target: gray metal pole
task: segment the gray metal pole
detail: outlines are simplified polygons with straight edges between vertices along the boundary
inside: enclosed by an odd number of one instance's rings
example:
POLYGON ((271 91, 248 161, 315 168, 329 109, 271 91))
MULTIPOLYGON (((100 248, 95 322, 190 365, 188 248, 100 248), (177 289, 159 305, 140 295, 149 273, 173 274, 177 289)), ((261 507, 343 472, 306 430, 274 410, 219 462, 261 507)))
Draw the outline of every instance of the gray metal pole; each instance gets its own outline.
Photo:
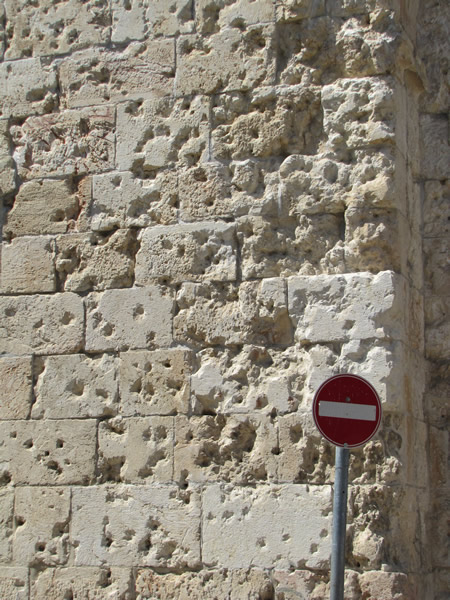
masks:
POLYGON ((345 547, 348 482, 349 450, 347 447, 336 447, 335 462, 335 479, 334 488, 333 511, 332 547, 331 566, 331 579, 330 600, 344 600, 345 547))

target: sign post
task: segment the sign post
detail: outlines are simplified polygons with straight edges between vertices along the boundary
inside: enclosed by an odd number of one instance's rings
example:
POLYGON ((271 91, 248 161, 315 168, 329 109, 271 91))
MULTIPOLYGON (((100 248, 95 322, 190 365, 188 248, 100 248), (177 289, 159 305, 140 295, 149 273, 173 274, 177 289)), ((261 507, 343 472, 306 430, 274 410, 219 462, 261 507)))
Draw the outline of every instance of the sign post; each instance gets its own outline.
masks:
POLYGON ((378 429, 381 419, 381 403, 375 389, 362 377, 351 374, 341 374, 328 379, 318 388, 313 401, 313 417, 316 425, 322 435, 336 446, 332 541, 330 600, 344 600, 345 547, 348 482, 349 448, 362 445, 371 439, 378 429))

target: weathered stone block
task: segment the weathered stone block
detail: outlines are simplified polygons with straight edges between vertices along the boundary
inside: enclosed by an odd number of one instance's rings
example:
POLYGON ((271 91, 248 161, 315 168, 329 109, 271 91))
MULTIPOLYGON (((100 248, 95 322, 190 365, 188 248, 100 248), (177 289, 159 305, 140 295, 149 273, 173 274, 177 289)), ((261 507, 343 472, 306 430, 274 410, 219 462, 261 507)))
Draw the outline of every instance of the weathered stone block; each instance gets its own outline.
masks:
POLYGON ((332 13, 341 16, 348 16, 358 14, 372 13, 380 4, 383 8, 389 6, 391 0, 381 0, 381 2, 376 0, 331 0, 330 5, 332 13))
POLYGON ((61 598, 69 598, 71 594, 73 598, 113 598, 117 600, 130 600, 132 584, 130 570, 118 567, 109 568, 81 567, 49 568, 37 574, 32 583, 32 594, 33 600, 61 600, 61 598))
POLYGON ((245 487, 229 489, 216 485, 206 486, 203 497, 203 559, 206 565, 220 565, 229 568, 244 568, 253 567, 286 569, 290 567, 320 569, 328 568, 331 540, 331 489, 327 486, 265 486, 254 489, 245 487), (291 518, 300 511, 309 516, 307 520, 291 518))
POLYGON ((431 295, 446 296, 450 296, 450 236, 424 239, 423 244, 425 279, 425 293, 431 295))
POLYGON ((288 280, 289 314, 296 328, 296 340, 302 343, 315 343, 375 338, 382 339, 405 340, 405 320, 404 316, 405 296, 405 280, 386 270, 373 276, 368 274, 346 275, 307 277, 293 277, 288 280))
POLYGON ((0 421, 0 436, 6 449, 5 459, 9 462, 9 470, 12 481, 16 484, 41 485, 54 485, 79 483, 87 484, 92 480, 95 470, 95 437, 96 421, 50 420, 48 421, 0 421))
POLYGON ((433 297, 427 296, 424 301, 425 319, 425 354, 428 359, 439 361, 446 360, 450 360, 450 348, 448 343, 450 332, 450 322, 449 318, 450 310, 450 299, 447 297, 433 297))
POLYGON ((238 415, 230 416, 218 415, 186 418, 178 417, 175 424, 175 437, 174 460, 176 481, 209 482, 227 481, 240 485, 276 479, 276 468, 277 434, 273 423, 268 416, 258 416, 238 415))
POLYGON ((11 598, 15 600, 28 600, 29 596, 29 585, 28 569, 25 567, 12 567, 2 566, 0 574, 0 593, 1 597, 7 599, 11 598))
POLYGON ((0 353, 25 354, 35 353, 40 354, 67 353, 79 351, 83 343, 83 334, 84 312, 82 299, 71 293, 63 294, 24 296, 0 296, 0 312, 3 316, 0 326, 0 353))
POLYGON ((305 19, 310 19, 314 17, 322 16, 325 12, 325 0, 282 0, 276 4, 275 9, 276 18, 277 22, 296 22, 305 19))
POLYGON ((15 528, 13 544, 14 561, 20 564, 35 567, 64 564, 68 561, 69 553, 70 493, 70 489, 61 487, 18 487, 16 491, 15 504, 15 528))
POLYGON ((112 131, 115 124, 115 110, 111 107, 105 106, 75 110, 71 110, 38 117, 30 117, 21 125, 11 126, 11 134, 15 148, 14 155, 19 175, 24 179, 60 175, 76 175, 106 171, 113 167, 114 155, 114 135, 112 131))
POLYGON ((0 388, 0 418, 8 420, 13 419, 27 419, 31 408, 32 394, 32 357, 8 357, 0 359, 0 380, 2 384, 0 388))
POLYGON ((197 30, 203 34, 210 34, 229 27, 234 27, 245 30, 252 25, 258 25, 273 21, 274 17, 274 8, 272 0, 259 0, 257 4, 249 0, 237 0, 231 4, 225 0, 198 0, 196 6, 196 22, 197 30))
POLYGON ((133 282, 135 255, 137 247, 136 242, 136 237, 133 231, 124 229, 108 233, 98 234, 94 233, 62 235, 56 238, 56 269, 61 283, 65 291, 81 292, 113 288, 130 287, 133 282))
POLYGON ((424 191, 425 195, 423 209, 424 228, 423 229, 424 236, 428 237, 441 236, 448 236, 450 229, 450 180, 444 181, 426 181, 424 185, 424 191))
POLYGON ((418 593, 418 582, 405 573, 399 572, 368 571, 359 575, 359 581, 363 597, 369 600, 389 600, 394 599, 398 600, 417 597, 418 593))
POLYGON ((176 221, 178 200, 178 193, 177 174, 169 171, 162 171, 153 179, 141 179, 128 172, 120 172, 93 176, 93 198, 90 223, 93 231, 107 231, 118 228, 137 227, 145 227, 156 224, 168 224, 176 221))
POLYGON ((3 243, 1 250, 1 260, 0 289, 2 294, 26 294, 48 292, 54 292, 56 288, 55 265, 54 258, 55 254, 53 238, 41 236, 39 237, 28 237, 16 238, 10 243, 3 243))
POLYGON ((156 414, 165 415, 188 412, 190 395, 191 354, 188 350, 167 349, 163 350, 120 353, 120 413, 125 416, 143 416, 156 414))
POLYGON ((292 340, 292 327, 288 316, 285 283, 282 279, 266 279, 261 282, 245 282, 238 287, 231 284, 197 284, 189 283, 183 284, 177 296, 177 304, 179 311, 174 318, 174 338, 183 343, 207 345, 266 344, 289 344, 292 340))
MULTIPOLYGON (((273 573, 273 578, 275 590, 275 598, 278 600, 296 600, 299 598, 311 600, 321 600, 329 596, 329 588, 327 584, 327 578, 323 573, 306 570, 297 569, 293 571, 287 571, 275 570, 273 573)), ((345 587, 346 600, 360 600, 349 595, 347 596, 347 590, 345 587)))
POLYGON ((50 0, 41 1, 38 5, 31 0, 5 0, 6 20, 6 30, 9 38, 5 58, 11 59, 32 56, 62 54, 95 44, 102 44, 108 41, 110 32, 109 7, 108 0, 65 0, 55 3, 50 0))
POLYGON ((99 424, 98 439, 99 448, 98 453, 98 468, 100 477, 103 482, 119 481, 127 483, 133 483, 168 482, 173 480, 173 450, 174 442, 173 417, 153 417, 124 418, 115 418, 107 421, 103 421, 99 424))
MULTIPOLYGON (((13 523, 14 501, 14 492, 11 490, 4 489, 0 491, 0 562, 5 563, 10 562, 12 557, 12 545, 13 523)), ((0 584, 0 591, 1 589, 1 582, 0 584)))
POLYGON ((16 189, 16 182, 15 165, 11 155, 12 153, 11 142, 9 134, 9 121, 5 119, 0 119, 0 197, 10 194, 16 189))
POLYGON ((110 101, 117 102, 124 99, 155 98, 172 94, 175 64, 175 50, 173 40, 161 39, 150 40, 145 43, 132 43, 123 52, 93 49, 74 54, 62 60, 59 67, 59 77, 61 88, 61 100, 64 108, 76 108, 82 106, 90 106, 110 101))
POLYGON ((134 288, 126 290, 108 290, 103 293, 94 293, 88 296, 86 303, 87 314, 86 347, 87 351, 101 351, 134 349, 143 348, 147 349, 156 344, 163 347, 170 345, 172 338, 172 315, 173 301, 169 292, 155 286, 149 286, 145 288, 134 288))
POLYGON ((201 95, 191 99, 187 98, 183 99, 164 98, 160 100, 151 100, 119 105, 117 111, 117 149, 116 162, 119 170, 131 170, 138 174, 178 165, 193 165, 206 155, 208 146, 209 126, 209 100, 201 95))
POLYGON ((40 180, 25 183, 21 185, 12 208, 7 214, 3 233, 7 238, 25 235, 39 235, 65 233, 77 217, 80 205, 79 196, 68 180, 40 180))
POLYGON ((125 6, 121 0, 112 0, 112 42, 123 42, 131 40, 143 40, 150 34, 157 36, 172 36, 181 33, 189 33, 194 29, 193 13, 193 0, 174 0, 169 11, 165 0, 132 0, 125 6))
POLYGON ((262 85, 270 85, 275 83, 275 54, 272 48, 273 32, 273 26, 267 25, 254 25, 243 31, 236 28, 226 28, 207 37, 199 35, 181 36, 177 42, 177 70, 175 88, 177 95, 209 94, 225 91, 249 90, 262 85))
POLYGON ((136 589, 138 596, 141 600, 172 600, 176 598, 180 600, 188 600, 192 598, 214 598, 218 600, 229 598, 244 600, 251 600, 255 598, 262 600, 270 600, 273 596, 273 587, 268 574, 261 570, 253 569, 249 570, 243 569, 230 570, 226 569, 214 570, 205 570, 197 572, 186 572, 179 574, 160 574, 148 569, 141 569, 137 571, 136 584, 136 589))
POLYGON ((443 180, 450 178, 450 154, 448 114, 439 115, 423 114, 420 117, 420 133, 421 155, 421 174, 423 178, 443 180))
POLYGON ((181 492, 176 486, 159 487, 155 486, 145 486, 115 485, 117 486, 86 487, 74 488, 72 499, 73 512, 72 529, 72 539, 76 545, 75 554, 75 564, 81 566, 107 564, 113 566, 143 566, 160 567, 172 569, 197 568, 200 563, 200 501, 198 492, 189 490, 181 492))
POLYGON ((140 248, 136 258, 136 273, 135 280, 137 285, 145 285, 151 282, 160 281, 169 281, 175 283, 186 281, 234 281, 236 277, 237 260, 236 255, 235 226, 226 224, 197 223, 160 227, 146 228, 140 235, 140 248))
POLYGON ((214 97, 213 110, 212 152, 214 157, 221 160, 226 159, 245 160, 249 158, 266 158, 272 156, 283 156, 303 152, 307 154, 315 153, 322 130, 319 95, 315 88, 302 86, 264 87, 245 96, 237 92, 214 97))
POLYGON ((91 357, 81 354, 74 354, 67 356, 50 356, 42 359, 37 365, 38 372, 37 381, 34 389, 35 399, 31 413, 32 419, 66 419, 107 416, 113 415, 118 412, 118 360, 108 355, 95 356, 91 357))

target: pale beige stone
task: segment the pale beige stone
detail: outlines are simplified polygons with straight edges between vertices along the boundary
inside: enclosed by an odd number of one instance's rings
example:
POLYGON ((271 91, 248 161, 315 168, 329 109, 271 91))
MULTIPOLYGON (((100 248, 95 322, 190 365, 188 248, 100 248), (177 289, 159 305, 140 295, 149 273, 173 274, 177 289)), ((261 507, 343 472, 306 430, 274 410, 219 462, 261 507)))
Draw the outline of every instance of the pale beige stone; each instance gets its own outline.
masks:
POLYGON ((86 331, 86 349, 90 351, 99 351, 137 349, 153 349, 155 345, 164 347, 169 346, 172 340, 172 315, 173 301, 170 292, 156 286, 149 286, 144 288, 135 288, 120 290, 108 290, 103 293, 94 293, 89 295, 86 301, 87 316, 86 331))
POLYGON ((284 22, 299 21, 303 19, 309 19, 315 17, 322 16, 325 12, 325 0, 280 0, 275 6, 277 22, 284 22))
POLYGON ((60 283, 65 291, 80 292, 126 287, 130 287, 133 283, 134 265, 134 260, 136 249, 136 237, 131 230, 122 229, 110 233, 100 234, 93 233, 83 234, 70 234, 56 237, 56 269, 58 273, 60 283))
MULTIPOLYGON (((298 598, 312 600, 325 600, 329 595, 326 576, 320 572, 297 569, 293 571, 287 571, 275 570, 273 576, 276 600, 298 600, 298 598)), ((346 596, 346 600, 358 600, 360 599, 347 596, 347 589, 345 589, 346 596)))
POLYGON ((205 222, 200 223, 148 228, 142 231, 139 238, 140 247, 136 257, 136 269, 135 280, 137 285, 145 285, 156 281, 179 283, 186 281, 234 281, 236 277, 237 260, 236 255, 235 227, 231 225, 218 223, 214 224, 205 222))
POLYGON ((108 416, 116 414, 119 406, 118 389, 118 360, 110 355, 88 356, 81 354, 74 354, 66 356, 51 356, 44 358, 37 364, 38 374, 34 389, 35 399, 31 413, 32 419, 63 419, 108 416))
POLYGON ((276 480, 277 464, 275 454, 278 445, 276 431, 273 423, 268 416, 235 415, 231 416, 217 415, 185 418, 177 417, 175 424, 175 445, 174 449, 175 481, 200 483, 226 481, 239 485, 276 480))
POLYGON ((111 566, 141 566, 162 567, 171 569, 196 568, 200 565, 200 500, 198 491, 192 490, 180 491, 177 486, 135 486, 123 485, 92 487, 74 487, 72 493, 73 518, 72 523, 72 538, 75 544, 75 565, 80 566, 95 566, 105 562, 111 566))
POLYGON ((8 46, 4 57, 10 59, 31 56, 62 54, 91 45, 106 43, 110 36, 109 5, 108 0, 90 0, 86 1, 72 0, 65 0, 55 3, 50 0, 45 0, 37 4, 31 0, 5 0, 6 22, 6 29, 9 40, 8 46))
POLYGON ((14 494, 13 490, 3 489, 0 492, 0 559, 2 563, 7 563, 11 561, 12 555, 13 514, 14 512, 14 494))
POLYGON ((11 419, 27 419, 31 408, 32 394, 32 357, 8 357, 0 359, 0 380, 2 383, 0 389, 0 418, 8 420, 11 419))
POLYGON ((444 360, 450 360, 450 348, 448 342, 450 331, 450 322, 449 318, 450 310, 450 299, 447 297, 437 297, 429 296, 424 299, 425 319, 425 356, 430 359, 439 361, 444 360))
POLYGON ((149 417, 124 418, 118 417, 100 423, 98 434, 98 470, 101 481, 106 482, 142 483, 161 482, 169 482, 173 480, 173 458, 174 436, 173 417, 166 417, 153 416, 149 417))
POLYGON ((33 600, 59 600, 70 597, 77 598, 87 598, 94 600, 101 600, 107 598, 113 598, 117 600, 130 600, 130 591, 132 586, 130 570, 118 567, 114 567, 110 569, 91 567, 58 567, 56 568, 48 568, 38 574, 32 583, 32 594, 33 600))
POLYGON ((209 100, 201 96, 182 99, 165 98, 158 100, 137 101, 132 103, 118 105, 117 114, 117 147, 116 162, 119 170, 131 170, 136 173, 147 173, 176 165, 195 165, 207 154, 209 130, 209 100))
POLYGON ((386 8, 390 6, 392 0, 332 0, 330 3, 330 7, 333 14, 340 16, 347 16, 355 14, 359 14, 370 13, 378 7, 386 8))
POLYGON ((2 317, 0 324, 0 353, 28 354, 33 353, 39 354, 66 353, 79 351, 83 343, 83 327, 84 319, 83 300, 74 294, 70 293, 62 294, 22 296, 0 296, 0 313, 2 317))
POLYGON ((46 65, 39 57, 22 60, 4 62, 0 64, 0 114, 4 117, 23 117, 32 114, 41 114, 51 112, 58 104, 56 71, 54 65, 46 65))
POLYGON ((113 167, 114 155, 114 135, 112 131, 115 123, 115 112, 112 107, 103 106, 76 110, 70 110, 42 116, 30 117, 21 125, 11 126, 11 134, 15 147, 14 156, 20 176, 24 179, 60 175, 76 175, 106 171, 113 167))
POLYGON ((65 233, 76 218, 79 210, 79 195, 68 180, 40 180, 23 183, 20 187, 13 206, 6 216, 3 232, 6 237, 14 237, 24 235, 39 235, 65 233))
POLYGON ((89 421, 77 420, 50 420, 46 421, 0 421, 0 436, 6 448, 5 460, 9 463, 8 468, 11 474, 12 481, 16 484, 41 485, 51 485, 81 483, 86 484, 92 481, 95 470, 95 439, 96 423, 93 419, 89 421))
POLYGON ((328 569, 331 544, 331 491, 329 486, 303 486, 299 485, 271 486, 226 488, 219 485, 210 485, 205 489, 203 497, 203 560, 206 565, 220 565, 229 568, 246 568, 251 567, 287 569, 303 567, 319 569, 328 569), (300 512, 308 515, 307 520, 292 518, 300 512))
POLYGON ((0 119, 0 197, 5 196, 11 193, 15 190, 16 186, 15 166, 11 155, 12 153, 12 149, 9 131, 9 121, 6 119, 0 119))
POLYGON ((289 344, 292 340, 292 327, 287 312, 287 304, 285 282, 280 279, 274 278, 256 282, 245 282, 238 286, 231 284, 201 284, 187 283, 183 284, 177 296, 177 304, 179 311, 174 318, 174 337, 178 342, 200 345, 229 345, 254 343, 255 344, 289 344))
POLYGON ((359 578, 362 593, 364 598, 368 600, 405 600, 409 598, 417 597, 418 590, 417 581, 402 572, 390 572, 368 571, 361 574, 359 578))
POLYGON ((15 529, 13 542, 14 562, 24 565, 42 566, 63 564, 67 562, 69 555, 70 492, 69 488, 61 487, 31 487, 17 487, 15 501, 15 529))
POLYGON ((3 243, 1 250, 0 290, 4 294, 30 294, 56 291, 54 239, 49 237, 40 236, 38 237, 23 237, 14 239, 11 243, 3 243))
POLYGON ((144 415, 167 415, 179 413, 187 413, 189 408, 190 390, 191 354, 188 350, 169 349, 163 350, 132 352, 121 352, 120 357, 120 413, 125 416, 144 415))
POLYGON ((196 7, 196 20, 197 30, 203 34, 210 34, 229 27, 234 27, 238 29, 245 29, 249 26, 256 25, 273 21, 274 17, 274 3, 270 0, 260 0, 256 3, 251 0, 237 0, 231 3, 227 0, 198 0, 196 7))
POLYGON ((447 236, 450 232, 450 180, 444 181, 426 181, 424 185, 424 191, 425 195, 423 208, 424 228, 423 232, 426 237, 443 236, 447 236))
POLYGON ((28 569, 25 567, 14 567, 2 566, 0 574, 0 593, 1 597, 9 600, 10 598, 14 600, 28 600, 29 596, 29 582, 28 569))
POLYGON ((135 176, 131 173, 127 171, 93 176, 93 200, 90 212, 91 217, 90 224, 94 231, 108 231, 116 228, 139 227, 145 227, 156 224, 169 224, 175 222, 177 217, 178 195, 178 189, 177 174, 170 171, 160 171, 155 178, 148 179, 135 176))
POLYGON ((446 114, 438 115, 425 114, 420 116, 421 171, 422 177, 429 179, 436 179, 441 180, 450 178, 450 154, 448 117, 446 114))
POLYGON ((426 293, 430 295, 445 296, 450 296, 450 236, 443 237, 423 239, 423 252, 425 276, 425 285, 426 293))
POLYGON ((67 109, 119 101, 143 98, 156 98, 173 94, 175 60, 175 50, 173 40, 160 39, 150 40, 144 43, 132 43, 122 52, 113 52, 103 49, 91 49, 74 54, 62 60, 59 66, 59 75, 62 105, 67 109))

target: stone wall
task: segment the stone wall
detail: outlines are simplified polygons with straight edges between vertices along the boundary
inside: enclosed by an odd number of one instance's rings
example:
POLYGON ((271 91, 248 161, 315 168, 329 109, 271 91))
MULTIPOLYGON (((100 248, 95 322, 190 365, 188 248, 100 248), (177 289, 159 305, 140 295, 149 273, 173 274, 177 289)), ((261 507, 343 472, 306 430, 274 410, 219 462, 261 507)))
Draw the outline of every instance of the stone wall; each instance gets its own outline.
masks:
POLYGON ((383 402, 384 420, 375 439, 351 453, 345 600, 444 600, 448 584, 446 541, 449 367, 448 182, 449 167, 446 3, 435 0, 13 0, 0 1, 0 192, 3 205, 0 301, 0 598, 7 600, 115 599, 120 600, 318 600, 328 598, 334 450, 316 431, 311 416, 312 395, 324 378, 343 371, 361 374, 375 386, 383 402))

